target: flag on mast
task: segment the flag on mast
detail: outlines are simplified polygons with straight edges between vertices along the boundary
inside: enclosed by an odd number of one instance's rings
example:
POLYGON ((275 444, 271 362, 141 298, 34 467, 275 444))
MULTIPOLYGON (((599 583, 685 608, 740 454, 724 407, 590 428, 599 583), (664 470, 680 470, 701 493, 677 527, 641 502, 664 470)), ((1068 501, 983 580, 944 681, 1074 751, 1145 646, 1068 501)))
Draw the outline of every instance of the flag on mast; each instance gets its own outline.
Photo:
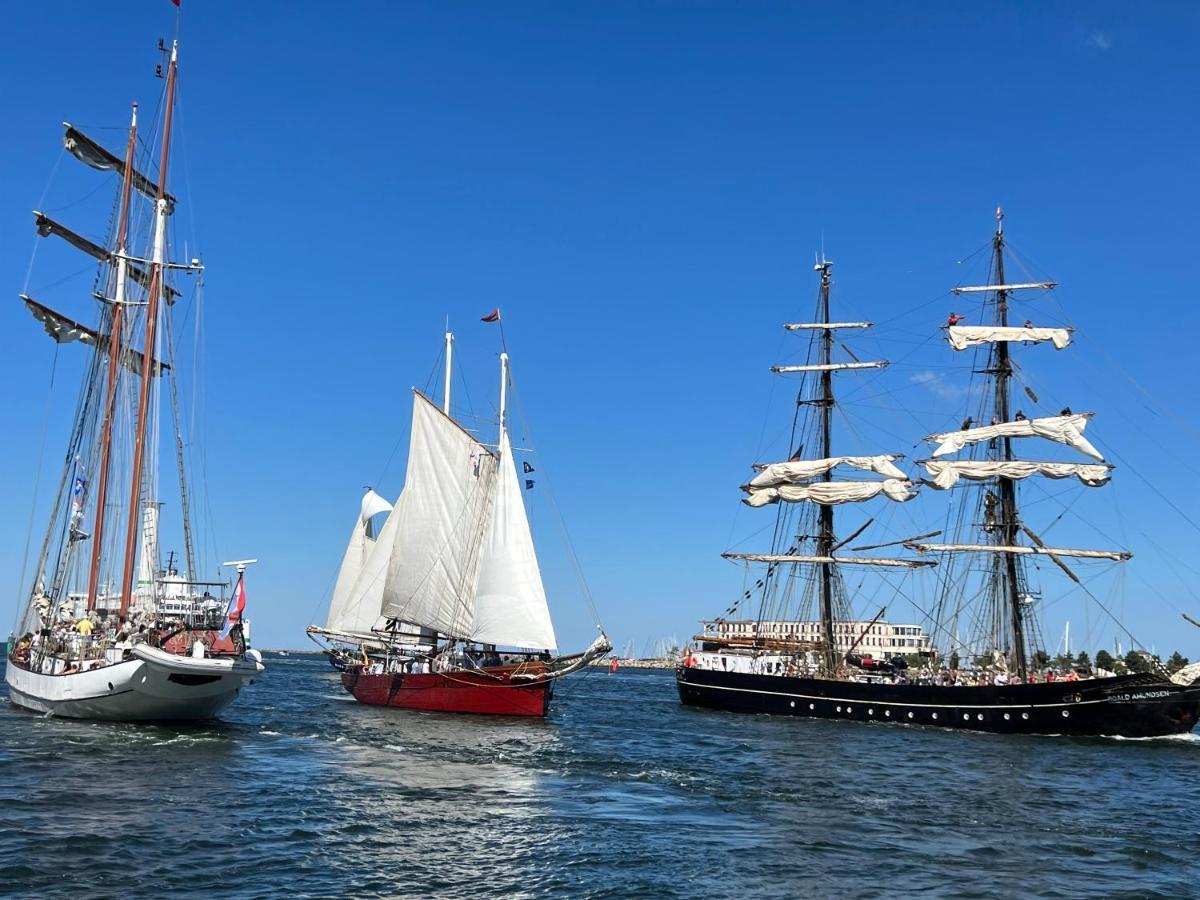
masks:
POLYGON ((225 639, 229 634, 233 626, 241 623, 246 601, 244 585, 244 574, 240 573, 228 605, 224 625, 220 634, 220 639, 225 639))
POLYGON ((501 316, 498 307, 490 313, 481 318, 481 322, 491 323, 500 321, 501 316))

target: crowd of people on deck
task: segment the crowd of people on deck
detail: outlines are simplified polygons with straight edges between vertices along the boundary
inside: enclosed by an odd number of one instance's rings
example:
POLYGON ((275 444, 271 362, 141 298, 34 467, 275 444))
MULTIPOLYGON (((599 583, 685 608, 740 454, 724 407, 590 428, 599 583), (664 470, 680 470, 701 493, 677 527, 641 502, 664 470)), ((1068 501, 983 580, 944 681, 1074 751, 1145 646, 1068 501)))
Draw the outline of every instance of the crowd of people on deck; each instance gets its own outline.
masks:
MULTIPOLYGON (((966 687, 1005 686, 1024 684, 1071 682, 1100 677, 1099 673, 1071 668, 1061 669, 1051 666, 1032 671, 1024 678, 1001 667, 969 669, 927 666, 914 670, 904 665, 873 670, 849 666, 839 669, 836 677, 845 680, 859 680, 886 684, 966 687)), ((798 677, 819 677, 820 669, 818 660, 770 655, 755 656, 704 651, 686 650, 679 661, 681 666, 738 673, 798 677)))

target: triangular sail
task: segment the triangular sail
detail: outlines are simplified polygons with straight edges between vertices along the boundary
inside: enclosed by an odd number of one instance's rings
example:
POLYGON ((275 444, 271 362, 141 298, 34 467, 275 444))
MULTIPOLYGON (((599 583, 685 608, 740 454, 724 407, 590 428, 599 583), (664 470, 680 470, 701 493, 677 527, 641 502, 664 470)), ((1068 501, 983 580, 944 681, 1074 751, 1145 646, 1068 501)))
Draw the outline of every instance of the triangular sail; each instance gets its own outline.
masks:
POLYGON ((473 638, 482 643, 537 649, 556 649, 557 645, 507 429, 501 431, 495 498, 483 544, 475 602, 473 638))
POLYGON ((451 637, 466 638, 473 632, 474 602, 480 551, 492 499, 496 469, 490 452, 420 393, 415 391, 409 455, 403 499, 385 526, 391 548, 382 600, 383 615, 422 625, 451 637))
POLYGON ((382 553, 376 561, 375 578, 359 581, 379 545, 375 536, 370 534, 370 524, 373 517, 393 509, 391 504, 372 490, 368 490, 361 502, 360 511, 345 552, 332 597, 325 627, 329 630, 356 633, 368 633, 379 619, 384 580, 382 576, 389 553, 382 553))

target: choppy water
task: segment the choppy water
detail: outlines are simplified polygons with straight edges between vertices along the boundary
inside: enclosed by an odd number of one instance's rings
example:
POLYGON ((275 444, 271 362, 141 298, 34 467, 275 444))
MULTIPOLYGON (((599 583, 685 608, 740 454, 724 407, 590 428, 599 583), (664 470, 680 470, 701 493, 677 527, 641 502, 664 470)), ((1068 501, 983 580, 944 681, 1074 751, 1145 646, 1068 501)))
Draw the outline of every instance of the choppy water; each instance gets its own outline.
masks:
POLYGON ((564 684, 548 721, 503 720, 372 708, 353 703, 322 659, 268 658, 269 672, 217 723, 183 728, 56 721, 0 706, 0 894, 48 896, 157 896, 180 891, 235 897, 427 896, 720 897, 924 895, 969 897, 1198 896, 1200 737, 1137 741, 977 735, 892 726, 727 715, 681 707, 669 672, 593 670, 564 684))

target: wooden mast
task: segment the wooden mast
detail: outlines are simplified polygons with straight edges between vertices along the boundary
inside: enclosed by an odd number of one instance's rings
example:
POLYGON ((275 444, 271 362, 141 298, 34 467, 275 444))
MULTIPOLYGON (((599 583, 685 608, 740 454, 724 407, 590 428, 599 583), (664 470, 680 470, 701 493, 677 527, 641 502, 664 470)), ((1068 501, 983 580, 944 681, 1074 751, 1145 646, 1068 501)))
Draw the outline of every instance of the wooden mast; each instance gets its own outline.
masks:
MULTIPOLYGON (((1016 672, 1024 681, 1027 676, 1026 656, 1018 566, 1015 554, 1006 552, 999 564, 1003 566, 1010 612, 1010 623, 1012 634, 1011 658, 1016 672)), ((1010 421, 1009 381, 1013 371, 1007 342, 999 340, 996 344, 995 389, 995 403, 999 422, 1010 421)), ((1002 543, 1007 546, 1014 546, 1020 526, 1017 512, 1015 483, 1012 479, 1001 477, 999 483, 1002 543)), ((1003 212, 997 209, 997 226, 993 241, 996 284, 1005 285, 1003 249, 1003 212)), ((1008 327, 1008 291, 1002 287, 996 292, 996 322, 1001 327, 1008 327)), ((1004 461, 1013 461, 1011 438, 1002 437, 1001 451, 1004 461)))
MULTIPOLYGON (((836 667, 836 649, 834 641, 832 573, 832 563, 822 562, 820 566, 820 613, 823 633, 826 646, 825 662, 827 673, 832 675, 836 667)), ((831 433, 834 400, 832 386, 832 370, 821 371, 821 457, 827 459, 832 456, 831 433)), ((821 505, 819 511, 819 532, 817 544, 817 556, 827 557, 832 554, 834 539, 832 506, 821 505)), ((821 274, 820 292, 821 324, 830 323, 830 307, 829 296, 831 263, 823 260, 817 267, 821 274)), ((832 350, 833 336, 832 329, 826 327, 822 332, 820 356, 821 365, 829 366, 832 362, 832 350)), ((828 469, 821 478, 827 482, 832 480, 832 469, 828 469)))
POLYGON ((164 122, 156 198, 156 232, 146 315, 144 361, 140 390, 134 451, 126 546, 120 608, 122 616, 127 612, 131 600, 138 533, 142 522, 141 509, 142 472, 144 459, 146 428, 152 379, 151 362, 154 358, 158 308, 163 278, 165 243, 165 220, 167 213, 165 190, 177 68, 177 43, 173 43, 168 72, 164 122))
MULTIPOLYGON (((127 267, 126 253, 127 235, 136 142, 138 103, 133 102, 123 177, 122 197, 116 244, 117 254, 117 277, 108 344, 107 391, 101 438, 101 457, 97 488, 96 510, 92 538, 92 550, 89 571, 87 610, 94 610, 96 605, 105 520, 105 512, 111 453, 112 421, 115 411, 117 381, 119 376, 127 267)), ((143 370, 144 377, 149 364, 144 357, 143 370)))

